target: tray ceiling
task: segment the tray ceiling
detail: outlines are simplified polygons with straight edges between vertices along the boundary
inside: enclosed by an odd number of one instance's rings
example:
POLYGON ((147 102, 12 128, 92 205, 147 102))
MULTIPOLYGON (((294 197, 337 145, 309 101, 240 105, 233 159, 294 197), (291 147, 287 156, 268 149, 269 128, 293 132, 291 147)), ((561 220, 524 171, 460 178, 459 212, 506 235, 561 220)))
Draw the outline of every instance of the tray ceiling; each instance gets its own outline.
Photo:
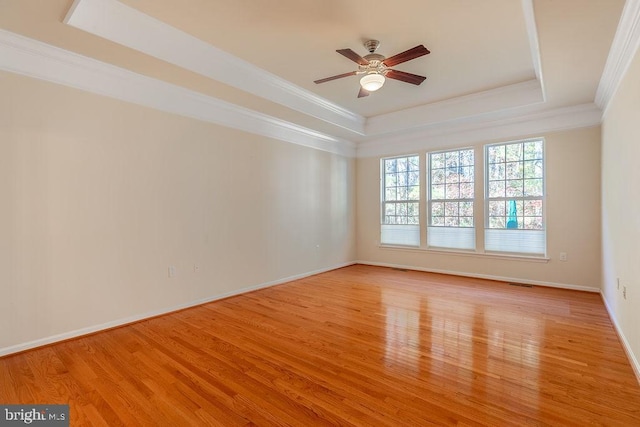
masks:
POLYGON ((219 0, 75 0, 4 0, 0 5, 0 26, 4 29, 79 54, 307 129, 340 139, 361 143, 378 142, 386 138, 396 140, 409 133, 451 124, 460 125, 528 115, 593 103, 624 4, 624 0, 482 0, 407 0, 391 2, 286 0, 275 2, 264 0, 223 1, 219 0), (367 52, 361 43, 371 37, 382 41, 378 53, 389 56, 423 43, 432 53, 399 65, 394 68, 428 77, 420 87, 389 79, 382 89, 365 98, 357 99, 358 77, 349 77, 316 86, 313 80, 354 70, 355 64, 334 51, 340 48, 350 48, 362 55, 367 52))

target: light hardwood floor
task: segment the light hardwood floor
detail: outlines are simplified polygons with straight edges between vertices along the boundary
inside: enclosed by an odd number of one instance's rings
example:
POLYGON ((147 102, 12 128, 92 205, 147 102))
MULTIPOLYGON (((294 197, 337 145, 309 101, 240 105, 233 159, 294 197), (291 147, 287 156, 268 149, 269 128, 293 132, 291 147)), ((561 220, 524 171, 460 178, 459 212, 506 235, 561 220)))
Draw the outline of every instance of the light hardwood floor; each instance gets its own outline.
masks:
POLYGON ((0 403, 70 403, 72 425, 143 425, 166 426, 201 425, 302 425, 426 426, 431 425, 603 425, 640 426, 640 388, 598 294, 539 287, 523 288, 492 281, 357 265, 110 330, 0 359, 0 403))

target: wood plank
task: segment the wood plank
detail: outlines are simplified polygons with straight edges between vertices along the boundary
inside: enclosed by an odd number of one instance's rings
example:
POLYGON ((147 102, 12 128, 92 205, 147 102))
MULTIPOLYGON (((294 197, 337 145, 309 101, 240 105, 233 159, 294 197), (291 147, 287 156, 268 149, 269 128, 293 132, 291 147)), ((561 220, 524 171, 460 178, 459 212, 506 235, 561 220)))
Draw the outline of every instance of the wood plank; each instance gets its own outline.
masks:
POLYGON ((598 294, 541 287, 514 287, 500 282, 386 268, 356 265, 158 317, 120 328, 33 350, 0 358, 0 403, 70 403, 73 425, 211 425, 234 426, 265 425, 592 425, 640 425, 640 388, 598 294))

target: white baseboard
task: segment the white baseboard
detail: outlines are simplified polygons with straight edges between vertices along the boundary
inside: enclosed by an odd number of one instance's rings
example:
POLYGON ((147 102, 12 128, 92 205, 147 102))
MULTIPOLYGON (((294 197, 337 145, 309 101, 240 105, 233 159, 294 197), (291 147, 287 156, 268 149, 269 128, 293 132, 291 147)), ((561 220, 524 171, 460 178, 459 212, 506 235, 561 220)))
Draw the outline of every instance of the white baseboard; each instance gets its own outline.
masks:
POLYGON ((233 291, 208 297, 182 304, 162 309, 152 311, 105 323, 91 326, 74 330, 7 347, 0 348, 0 357, 67 340, 137 322, 143 320, 214 301, 277 285, 355 264, 356 262, 345 263, 326 268, 291 276, 243 288, 233 291))
POLYGON ((548 282, 518 278, 473 273, 449 270, 436 269, 420 267, 410 265, 406 265, 365 261, 357 261, 357 264, 359 264, 386 267, 420 271, 443 274, 492 280, 507 282, 511 282, 566 289, 590 292, 599 293, 601 289, 579 285, 548 282))
POLYGON ((640 364, 638 360, 634 354, 628 341, 616 319, 610 306, 607 301, 603 292, 601 291, 600 293, 605 306, 609 316, 620 340, 622 344, 624 350, 629 360, 639 384, 640 384, 640 364))

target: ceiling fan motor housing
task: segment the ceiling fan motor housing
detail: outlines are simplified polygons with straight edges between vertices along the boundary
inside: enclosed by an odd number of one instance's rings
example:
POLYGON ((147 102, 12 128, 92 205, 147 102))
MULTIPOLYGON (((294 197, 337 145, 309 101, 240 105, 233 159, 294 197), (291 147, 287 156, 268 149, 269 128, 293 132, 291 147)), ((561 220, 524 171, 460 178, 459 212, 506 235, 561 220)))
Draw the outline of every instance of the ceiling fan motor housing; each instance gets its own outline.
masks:
POLYGON ((370 53, 364 56, 363 58, 370 62, 369 64, 360 66, 360 73, 369 74, 375 73, 379 74, 383 74, 387 67, 382 63, 385 58, 384 56, 376 53, 374 53, 380 45, 380 42, 377 40, 369 40, 364 43, 364 46, 370 53))
POLYGON ((374 53, 377 49, 379 47, 380 43, 378 40, 369 40, 364 43, 365 48, 371 53, 374 53))

